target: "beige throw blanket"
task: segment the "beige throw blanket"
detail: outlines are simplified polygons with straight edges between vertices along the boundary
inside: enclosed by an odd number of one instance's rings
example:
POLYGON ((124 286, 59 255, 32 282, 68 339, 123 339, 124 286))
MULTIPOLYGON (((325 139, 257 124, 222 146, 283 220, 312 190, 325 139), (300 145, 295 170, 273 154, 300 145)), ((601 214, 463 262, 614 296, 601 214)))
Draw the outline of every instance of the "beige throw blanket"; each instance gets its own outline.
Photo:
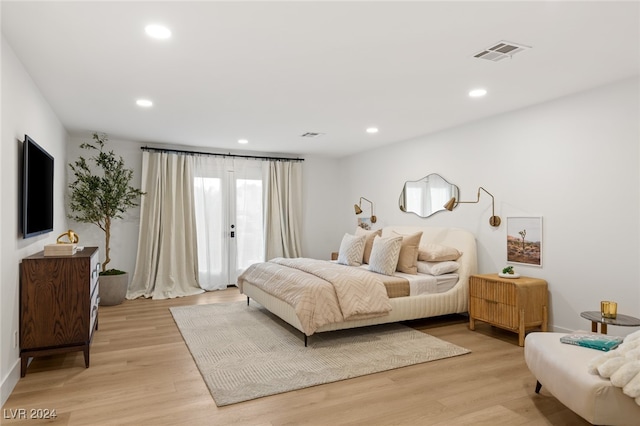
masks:
POLYGON ((320 327, 326 324, 386 315, 392 310, 383 281, 372 272, 321 260, 301 258, 288 259, 276 258, 268 262, 255 264, 249 267, 238 279, 238 287, 242 293, 244 282, 249 282, 267 293, 284 301, 294 308, 306 335, 311 335, 320 327))
POLYGON ((598 374, 605 379, 609 378, 612 385, 621 388, 624 394, 634 399, 636 404, 640 405, 640 331, 636 331, 626 336, 623 342, 615 349, 604 353, 593 359, 588 366, 588 371, 592 374, 598 374))

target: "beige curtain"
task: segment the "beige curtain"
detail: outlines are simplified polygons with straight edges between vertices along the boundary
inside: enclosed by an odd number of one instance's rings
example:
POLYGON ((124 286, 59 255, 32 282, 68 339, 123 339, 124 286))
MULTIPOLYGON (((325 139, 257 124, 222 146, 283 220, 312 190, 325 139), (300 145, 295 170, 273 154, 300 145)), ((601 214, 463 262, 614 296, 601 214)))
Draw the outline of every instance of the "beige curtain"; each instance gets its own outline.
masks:
POLYGON ((300 241, 300 229, 302 204, 301 199, 301 171, 302 167, 300 162, 293 162, 271 161, 269 165, 265 198, 265 256, 267 260, 277 257, 293 258, 302 256, 300 241))
POLYGON ((147 298, 162 299, 192 295, 204 292, 198 284, 198 270, 197 247, 193 187, 193 156, 168 153, 155 153, 144 151, 143 156, 141 189, 147 194, 142 197, 139 239, 135 271, 127 295, 128 300, 142 296, 147 298))

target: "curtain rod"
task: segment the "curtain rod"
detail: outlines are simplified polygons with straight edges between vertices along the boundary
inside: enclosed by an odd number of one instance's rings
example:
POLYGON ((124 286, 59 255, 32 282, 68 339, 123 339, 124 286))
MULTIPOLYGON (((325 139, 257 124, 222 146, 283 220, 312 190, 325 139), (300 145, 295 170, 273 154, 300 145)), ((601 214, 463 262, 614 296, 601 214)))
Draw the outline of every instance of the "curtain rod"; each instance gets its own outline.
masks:
POLYGON ((227 157, 242 158, 264 160, 268 160, 289 162, 304 161, 304 158, 293 158, 279 157, 261 156, 245 155, 226 153, 228 154, 220 153, 215 153, 196 151, 180 150, 164 148, 158 148, 143 146, 140 150, 146 151, 167 152, 180 154, 193 155, 199 155, 212 156, 227 157))

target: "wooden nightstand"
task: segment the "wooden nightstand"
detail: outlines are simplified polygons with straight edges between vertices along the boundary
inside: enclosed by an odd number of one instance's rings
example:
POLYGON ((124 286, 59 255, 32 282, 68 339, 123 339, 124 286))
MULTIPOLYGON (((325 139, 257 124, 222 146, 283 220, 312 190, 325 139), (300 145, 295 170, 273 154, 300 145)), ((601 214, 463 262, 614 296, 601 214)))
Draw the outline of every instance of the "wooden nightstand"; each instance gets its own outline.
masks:
POLYGON ((522 277, 514 279, 500 277, 496 274, 487 274, 483 275, 472 275, 469 280, 470 303, 469 310, 470 329, 475 330, 475 320, 479 320, 504 329, 518 333, 519 346, 524 346, 525 330, 539 326, 542 331, 547 331, 548 311, 547 313, 548 299, 547 281, 541 279, 526 277, 522 277))

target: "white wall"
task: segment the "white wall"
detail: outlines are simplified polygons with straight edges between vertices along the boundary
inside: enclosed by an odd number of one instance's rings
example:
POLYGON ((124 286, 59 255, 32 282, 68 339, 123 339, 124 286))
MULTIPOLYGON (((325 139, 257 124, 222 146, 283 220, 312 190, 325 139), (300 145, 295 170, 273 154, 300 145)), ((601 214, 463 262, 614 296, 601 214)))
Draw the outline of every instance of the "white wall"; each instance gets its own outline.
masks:
MULTIPOLYGON (((472 231, 477 237, 480 273, 493 273, 506 266, 506 218, 510 216, 543 216, 543 264, 541 268, 516 265, 516 269, 524 275, 547 279, 550 288, 551 324, 560 331, 589 328, 589 323, 579 317, 579 313, 586 310, 599 310, 599 300, 613 300, 619 302, 619 312, 640 317, 640 274, 638 268, 640 233, 639 100, 639 81, 635 78, 413 140, 391 145, 343 159, 340 164, 351 200, 364 196, 374 201, 380 226, 395 224, 460 227, 472 231), (452 212, 440 212, 425 220, 398 210, 398 197, 405 181, 418 179, 430 173, 438 173, 460 188, 462 200, 475 200, 478 187, 483 186, 496 197, 496 215, 502 216, 503 224, 496 229, 487 224, 491 213, 491 198, 482 192, 479 204, 462 204, 452 212)), ((611 333, 624 335, 636 329, 611 326, 611 333)))
POLYGON ((345 227, 344 219, 346 215, 353 214, 353 201, 346 198, 345 186, 341 178, 342 172, 338 167, 338 160, 316 156, 306 157, 303 167, 303 213, 302 236, 302 248, 303 256, 320 259, 329 259, 332 251, 338 251, 342 237, 345 232, 354 233, 355 227, 345 227))
POLYGON ((63 193, 66 185, 64 171, 66 152, 66 140, 68 135, 49 105, 43 97, 3 37, 1 51, 1 79, 2 93, 1 116, 2 125, 1 134, 2 141, 0 197, 4 204, 0 210, 0 224, 2 237, 0 241, 0 364, 1 398, 3 405, 20 377, 19 349, 14 346, 14 335, 19 329, 19 271, 21 259, 42 250, 45 244, 54 243, 58 235, 66 231, 67 225, 64 209, 63 193), (20 194, 19 181, 22 142, 26 133, 54 157, 54 232, 22 240, 19 217, 20 194))

